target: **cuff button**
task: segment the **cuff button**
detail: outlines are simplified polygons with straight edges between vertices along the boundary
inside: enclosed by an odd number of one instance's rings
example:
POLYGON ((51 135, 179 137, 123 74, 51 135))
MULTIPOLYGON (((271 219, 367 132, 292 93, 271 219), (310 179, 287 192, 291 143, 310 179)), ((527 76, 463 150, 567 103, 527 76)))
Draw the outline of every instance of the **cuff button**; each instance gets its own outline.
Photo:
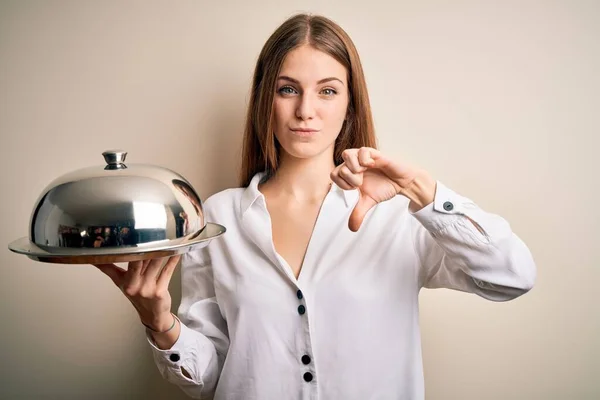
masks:
POLYGON ((445 201, 443 205, 444 210, 448 211, 452 211, 454 207, 452 202, 448 201, 445 201))

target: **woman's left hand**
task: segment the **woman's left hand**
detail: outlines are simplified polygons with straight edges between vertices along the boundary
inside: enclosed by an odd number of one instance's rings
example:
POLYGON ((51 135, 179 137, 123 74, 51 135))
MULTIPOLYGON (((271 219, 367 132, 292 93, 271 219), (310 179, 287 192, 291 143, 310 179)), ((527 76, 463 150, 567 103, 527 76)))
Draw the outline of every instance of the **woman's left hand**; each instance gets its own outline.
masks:
POLYGON ((342 155, 344 162, 333 170, 331 174, 331 179, 344 190, 358 189, 360 197, 349 219, 349 228, 355 232, 359 229, 367 212, 377 204, 389 200, 399 194, 403 195, 410 199, 410 209, 414 212, 431 203, 435 197, 436 182, 427 172, 403 163, 396 162, 386 157, 378 150, 366 147, 345 150, 342 155))

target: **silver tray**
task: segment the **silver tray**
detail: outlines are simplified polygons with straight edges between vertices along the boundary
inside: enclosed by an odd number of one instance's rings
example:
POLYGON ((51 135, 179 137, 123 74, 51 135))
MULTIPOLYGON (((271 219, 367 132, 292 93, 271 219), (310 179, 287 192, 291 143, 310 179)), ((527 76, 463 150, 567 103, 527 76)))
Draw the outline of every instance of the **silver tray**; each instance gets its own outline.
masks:
POLYGON ((206 246, 211 240, 224 234, 226 230, 224 226, 213 223, 207 223, 203 229, 193 234, 172 240, 164 240, 170 244, 161 246, 161 242, 156 242, 131 246, 112 248, 89 248, 47 247, 34 244, 26 237, 18 239, 9 244, 9 249, 16 253, 25 255, 33 260, 47 263, 68 264, 101 264, 136 261, 182 254, 206 246))

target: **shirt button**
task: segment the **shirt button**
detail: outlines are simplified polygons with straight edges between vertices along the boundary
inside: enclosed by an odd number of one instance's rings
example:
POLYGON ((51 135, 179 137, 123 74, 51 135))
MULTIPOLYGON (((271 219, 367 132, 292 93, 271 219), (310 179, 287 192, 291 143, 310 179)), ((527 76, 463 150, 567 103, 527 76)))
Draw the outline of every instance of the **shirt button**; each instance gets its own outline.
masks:
POLYGON ((310 356, 306 355, 303 355, 301 359, 303 363, 303 364, 308 365, 311 361, 311 360, 310 356))
POLYGON ((180 358, 179 354, 173 353, 169 356, 169 358, 172 362, 176 362, 180 360, 180 358))
POLYGON ((300 289, 299 291, 298 289, 297 294, 298 299, 302 299, 303 297, 302 291, 300 289))
POLYGON ((301 315, 305 314, 306 310, 304 305, 300 305, 299 307, 298 305, 298 313, 301 315))
POLYGON ((448 201, 446 201, 445 203, 444 201, 443 208, 447 211, 452 211, 454 207, 452 202, 448 201))
POLYGON ((306 382, 308 382, 312 381, 313 377, 313 376, 310 372, 306 372, 303 377, 306 382))

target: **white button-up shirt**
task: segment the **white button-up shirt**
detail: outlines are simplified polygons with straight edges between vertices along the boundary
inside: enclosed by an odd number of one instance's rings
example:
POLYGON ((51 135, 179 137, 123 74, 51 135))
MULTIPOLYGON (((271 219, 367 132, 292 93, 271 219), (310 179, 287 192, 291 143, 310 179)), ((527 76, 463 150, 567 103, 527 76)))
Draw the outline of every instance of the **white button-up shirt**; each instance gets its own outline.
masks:
POLYGON ((419 323, 418 295, 421 288, 447 288, 474 293, 489 300, 506 302, 532 289, 536 275, 536 268, 529 250, 503 218, 484 211, 467 198, 460 196, 438 181, 434 202, 413 214, 408 208, 409 199, 399 195, 374 207, 367 215, 359 231, 355 233, 348 229, 348 219, 358 199, 357 190, 345 191, 333 184, 322 205, 298 280, 273 246, 271 222, 264 197, 257 187, 264 173, 255 176, 248 187, 225 190, 208 198, 204 204, 206 219, 226 226, 227 232, 204 248, 182 256, 182 299, 178 314, 182 322, 180 336, 171 349, 159 350, 148 335, 154 358, 161 375, 194 398, 256 400, 319 399, 324 400, 405 399, 416 400, 425 398, 419 323), (191 379, 182 374, 183 367, 191 379))

